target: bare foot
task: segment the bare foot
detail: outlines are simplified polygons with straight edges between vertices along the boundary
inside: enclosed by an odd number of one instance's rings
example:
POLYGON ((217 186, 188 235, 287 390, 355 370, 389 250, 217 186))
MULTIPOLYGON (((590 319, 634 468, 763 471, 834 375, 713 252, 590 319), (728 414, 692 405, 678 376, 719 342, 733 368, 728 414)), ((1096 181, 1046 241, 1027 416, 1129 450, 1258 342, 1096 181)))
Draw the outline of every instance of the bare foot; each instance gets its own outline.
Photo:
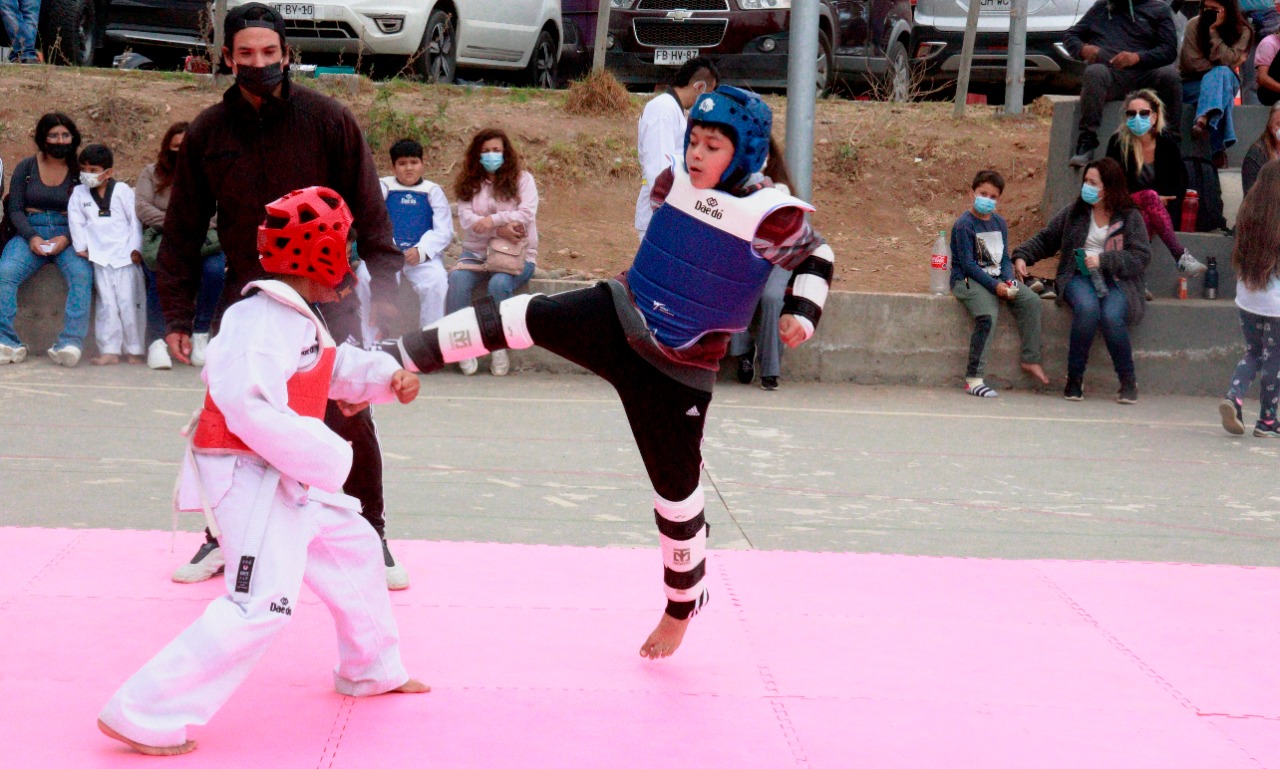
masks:
POLYGON ((114 365, 120 363, 120 356, 113 354, 104 354, 91 358, 90 363, 96 366, 114 365))
POLYGON ((1024 363, 1020 364, 1023 371, 1033 377, 1043 385, 1048 385, 1050 381, 1040 364, 1036 363, 1024 363))
POLYGON ((198 744, 192 740, 188 740, 181 745, 160 747, 141 744, 130 739, 120 734, 102 721, 98 720, 97 724, 100 731, 107 736, 124 743, 134 750, 145 755, 160 756, 166 756, 186 754, 195 750, 198 744))
POLYGON ((390 693, 408 693, 412 694, 421 693, 426 693, 431 691, 431 687, 415 679, 411 678, 400 686, 387 692, 390 693))
POLYGON ((687 630, 690 619, 678 620, 664 613, 656 627, 639 650, 640 656, 655 660, 670 656, 678 649, 687 630))
POLYGON ((126 356, 126 363, 134 365, 141 364, 145 362, 145 357, 141 355, 136 355, 130 354, 126 356))

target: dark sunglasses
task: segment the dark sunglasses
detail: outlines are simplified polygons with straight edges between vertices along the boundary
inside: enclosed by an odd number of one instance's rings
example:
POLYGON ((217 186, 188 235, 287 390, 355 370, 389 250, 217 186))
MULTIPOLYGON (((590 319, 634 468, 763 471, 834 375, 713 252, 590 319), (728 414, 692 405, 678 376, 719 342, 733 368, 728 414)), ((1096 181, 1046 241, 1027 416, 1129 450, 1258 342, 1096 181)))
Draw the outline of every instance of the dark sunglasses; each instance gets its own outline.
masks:
POLYGON ((1145 109, 1143 110, 1126 110, 1124 115, 1128 118, 1132 118, 1140 116, 1144 118, 1150 118, 1153 110, 1145 109))

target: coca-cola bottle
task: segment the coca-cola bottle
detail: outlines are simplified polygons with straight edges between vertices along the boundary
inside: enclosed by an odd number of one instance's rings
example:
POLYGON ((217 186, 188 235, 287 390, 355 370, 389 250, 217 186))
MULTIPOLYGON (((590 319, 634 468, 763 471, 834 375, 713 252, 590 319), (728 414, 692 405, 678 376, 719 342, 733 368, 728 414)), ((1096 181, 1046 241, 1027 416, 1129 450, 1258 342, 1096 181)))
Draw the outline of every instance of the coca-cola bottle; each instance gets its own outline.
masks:
POLYGON ((945 294, 950 292, 951 254, 949 245, 944 231, 940 231, 932 249, 929 283, 930 292, 934 294, 945 294))

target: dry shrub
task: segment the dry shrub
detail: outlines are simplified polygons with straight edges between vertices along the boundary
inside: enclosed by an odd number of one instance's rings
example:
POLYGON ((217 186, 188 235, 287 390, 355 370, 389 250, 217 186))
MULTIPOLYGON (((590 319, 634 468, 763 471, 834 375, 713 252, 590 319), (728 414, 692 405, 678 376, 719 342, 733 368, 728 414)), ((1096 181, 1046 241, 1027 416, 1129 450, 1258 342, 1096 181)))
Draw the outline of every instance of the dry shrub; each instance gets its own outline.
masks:
POLYGON ((1026 111, 1036 116, 1043 118, 1052 118, 1054 110, 1054 102, 1046 96, 1040 96, 1027 106, 1026 111))
POLYGON ((81 108, 79 113, 89 118, 86 134, 94 137, 95 141, 106 143, 117 149, 122 145, 133 145, 144 139, 153 120, 160 116, 162 110, 154 105, 139 102, 136 98, 122 96, 118 83, 112 82, 103 98, 81 108))
POLYGON ((607 70, 590 72, 586 77, 571 84, 565 103, 566 112, 577 115, 600 116, 625 115, 633 110, 630 97, 624 86, 607 70))

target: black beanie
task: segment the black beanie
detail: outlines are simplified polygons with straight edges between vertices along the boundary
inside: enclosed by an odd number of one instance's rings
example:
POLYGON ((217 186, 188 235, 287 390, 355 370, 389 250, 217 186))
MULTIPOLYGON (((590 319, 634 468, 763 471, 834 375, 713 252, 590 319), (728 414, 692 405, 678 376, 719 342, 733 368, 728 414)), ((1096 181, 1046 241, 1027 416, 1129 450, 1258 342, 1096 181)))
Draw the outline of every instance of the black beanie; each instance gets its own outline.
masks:
POLYGON ((283 48, 286 43, 286 26, 283 17, 273 7, 257 2, 253 2, 238 6, 227 13, 224 24, 224 45, 229 49, 233 48, 232 43, 235 34, 240 31, 252 27, 257 27, 275 30, 279 36, 283 48))

